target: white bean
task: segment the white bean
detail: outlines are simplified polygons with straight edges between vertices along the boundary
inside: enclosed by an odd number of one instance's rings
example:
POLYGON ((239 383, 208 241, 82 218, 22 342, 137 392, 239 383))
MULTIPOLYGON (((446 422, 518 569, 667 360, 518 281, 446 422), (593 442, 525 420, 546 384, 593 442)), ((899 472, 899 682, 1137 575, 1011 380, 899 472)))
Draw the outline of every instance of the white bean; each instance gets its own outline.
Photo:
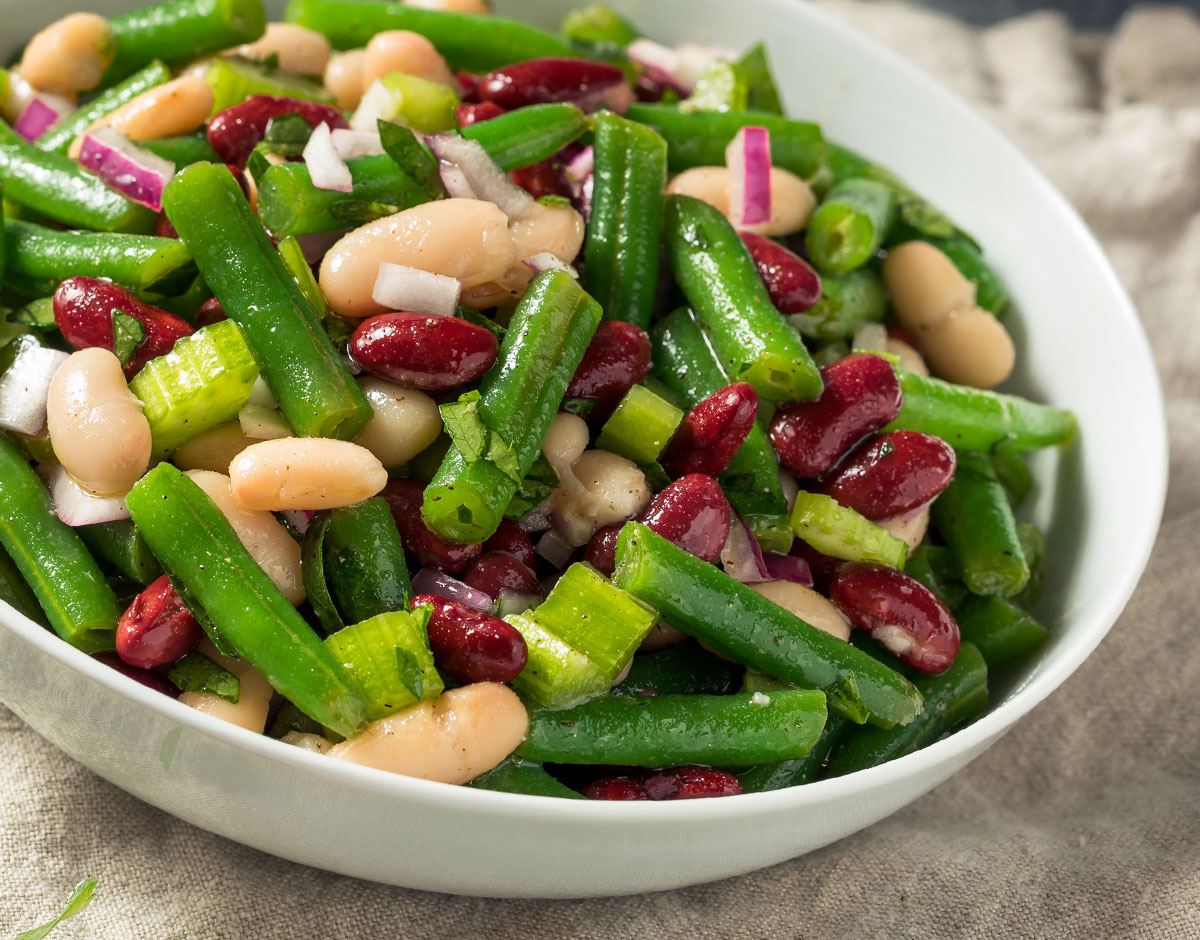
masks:
POLYGON ((505 685, 487 682, 472 684, 445 692, 435 700, 419 703, 371 723, 362 735, 335 745, 328 752, 328 756, 395 773, 452 784, 463 784, 495 766, 519 746, 528 730, 528 718, 525 708, 514 692, 505 685))
POLYGON ((975 303, 976 288, 941 250, 924 241, 910 241, 890 248, 882 268, 883 279, 899 322, 921 343, 920 331, 941 321, 952 311, 971 306, 975 303))
POLYGON ((423 204, 362 226, 343 237, 325 254, 320 271, 320 285, 334 311, 355 320, 386 311, 371 298, 380 263, 386 261, 460 279, 464 289, 499 279, 518 259, 506 216, 494 203, 470 199, 453 198, 423 204))
POLYGON ((353 441, 373 453, 384 467, 397 467, 405 464, 432 444, 441 433, 443 425, 438 406, 428 395, 421 391, 407 388, 375 377, 362 377, 357 382, 373 408, 373 417, 353 441))
POLYGON ((832 602, 817 592, 791 581, 770 581, 748 584, 752 589, 769 600, 789 611, 812 626, 844 641, 849 641, 851 627, 847 620, 832 602))
POLYGON ((652 495, 644 474, 632 461, 604 450, 587 450, 574 464, 567 473, 559 472, 560 486, 551 497, 551 513, 555 528, 567 541, 576 546, 585 544, 596 531, 606 525, 632 518, 648 504, 652 495))
POLYGON ((191 470, 186 473, 209 497, 226 518, 240 541, 257 564, 293 605, 299 605, 306 597, 301 570, 301 547, 288 533, 285 527, 269 512, 246 510, 234 500, 230 487, 229 477, 224 474, 207 470, 191 470))
POLYGON ((898 357, 900 366, 909 371, 925 377, 929 376, 929 370, 924 359, 916 349, 905 341, 890 337, 885 342, 883 351, 890 353, 898 357))
MULTIPOLYGON (((151 140, 190 133, 206 124, 213 105, 212 88, 202 76, 186 75, 150 89, 94 122, 87 130, 108 126, 134 141, 151 140)), ((79 135, 72 144, 69 152, 72 157, 77 157, 84 135, 79 135)))
POLYGON ((264 731, 271 699, 274 691, 264 675, 246 660, 234 660, 220 654, 208 639, 203 639, 197 650, 239 678, 238 702, 234 704, 210 693, 202 692, 185 692, 180 695, 179 701, 197 710, 259 734, 264 731))
POLYGON ((344 110, 356 109, 365 91, 366 86, 363 80, 363 68, 366 54, 364 48, 333 54, 325 69, 323 78, 326 88, 335 96, 338 107, 344 110))
MULTIPOLYGON (((743 227, 748 231, 770 236, 788 235, 803 229, 817 204, 816 197, 806 182, 785 169, 773 167, 770 176, 771 200, 771 216, 768 222, 743 227)), ((709 203, 731 219, 731 188, 730 173, 726 167, 692 167, 675 176, 667 185, 667 192, 689 195, 709 203)))
POLYGON ((37 33, 28 43, 17 69, 23 78, 40 91, 69 96, 95 87, 112 61, 116 51, 108 21, 96 13, 78 12, 63 17, 37 33))
POLYGON ((296 24, 273 22, 267 24, 264 35, 254 42, 236 47, 231 53, 244 58, 261 61, 273 55, 277 57, 278 69, 287 72, 311 76, 322 75, 330 59, 331 47, 329 40, 321 33, 296 24))
POLYGON ((303 750, 321 754, 326 754, 332 748, 333 743, 320 735, 295 731, 290 731, 280 739, 283 743, 298 747, 303 750))
POLYGON ((978 307, 973 306, 953 311, 936 325, 919 331, 916 338, 923 350, 925 359, 936 374, 949 381, 978 388, 991 388, 1006 380, 1011 374, 1015 364, 1015 346, 1005 328, 993 315, 978 307))
POLYGON ((240 421, 234 420, 213 427, 191 438, 173 452, 171 460, 180 470, 205 470, 226 474, 233 459, 247 447, 256 442, 243 433, 240 421))
POLYGON ((893 536, 900 539, 906 543, 910 552, 914 551, 921 543, 926 533, 930 519, 930 509, 926 507, 915 513, 908 513, 879 520, 878 524, 893 536))
POLYGON ((93 495, 104 496, 125 495, 147 469, 151 453, 151 432, 140 402, 129 390, 120 361, 112 352, 97 346, 73 352, 55 372, 50 384, 47 401, 47 429, 56 458, 82 488, 93 495))
POLYGON ((542 444, 542 451, 551 465, 556 471, 569 469, 582 455, 589 441, 589 430, 585 421, 577 415, 560 411, 554 418, 542 444))
POLYGON ((659 621, 650 631, 645 638, 639 648, 639 653, 651 653, 677 645, 687 639, 687 635, 672 625, 659 621))
POLYGON ((399 72, 412 75, 459 90, 457 81, 443 58, 429 39, 418 33, 406 30, 389 30, 375 34, 367 44, 363 64, 362 81, 364 89, 390 72, 399 72))
POLYGON ((379 493, 387 483, 387 473, 378 459, 364 447, 347 441, 319 438, 280 438, 258 442, 245 449, 232 462, 229 469, 231 491, 238 504, 248 509, 275 511, 298 509, 317 510, 350 506, 379 493))

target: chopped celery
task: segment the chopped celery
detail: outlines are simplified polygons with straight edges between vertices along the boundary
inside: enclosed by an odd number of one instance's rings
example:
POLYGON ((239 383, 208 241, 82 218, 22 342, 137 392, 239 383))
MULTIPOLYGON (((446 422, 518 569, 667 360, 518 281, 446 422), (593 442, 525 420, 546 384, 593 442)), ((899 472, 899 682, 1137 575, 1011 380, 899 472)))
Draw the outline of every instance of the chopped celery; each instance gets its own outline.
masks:
POLYGON ((419 608, 414 611, 391 611, 341 630, 323 640, 326 647, 355 679, 367 703, 367 720, 373 721, 391 714, 419 701, 434 698, 444 690, 443 682, 435 667, 426 632, 429 608, 419 608))
POLYGON ((527 645, 527 665, 512 683, 515 690, 526 700, 549 707, 563 707, 603 693, 609 688, 611 681, 586 655, 555 636, 534 619, 535 610, 520 614, 508 615, 503 619, 521 633, 527 645))
POLYGON ((272 69, 258 63, 236 58, 214 58, 211 63, 206 79, 214 91, 213 115, 254 95, 269 94, 332 103, 334 97, 320 85, 307 79, 272 69))
POLYGON ((389 72, 370 86, 364 96, 359 110, 352 121, 352 126, 364 130, 376 130, 376 119, 399 122, 417 131, 431 133, 455 129, 454 112, 460 98, 445 85, 402 72, 389 72), (359 121, 368 122, 369 126, 359 127, 359 121))
POLYGON ((719 59, 709 64, 698 78, 693 94, 679 105, 679 110, 685 114, 699 111, 742 112, 746 110, 749 96, 749 89, 745 76, 739 66, 727 60, 719 59))
POLYGON ((895 568, 903 569, 907 556, 906 544, 854 510, 840 505, 832 497, 802 491, 797 496, 790 521, 795 534, 818 551, 833 557, 853 561, 875 562, 895 568))
POLYGON ((131 391, 141 400, 151 429, 155 454, 165 456, 187 440, 205 430, 236 418, 247 400, 260 368, 236 323, 226 320, 209 325, 178 341, 169 353, 151 360, 130 383, 131 391))
POLYGON ((647 464, 656 461, 684 418, 682 411, 642 385, 634 385, 622 399, 613 413, 603 426, 597 441, 597 447, 619 454, 639 464, 647 464))

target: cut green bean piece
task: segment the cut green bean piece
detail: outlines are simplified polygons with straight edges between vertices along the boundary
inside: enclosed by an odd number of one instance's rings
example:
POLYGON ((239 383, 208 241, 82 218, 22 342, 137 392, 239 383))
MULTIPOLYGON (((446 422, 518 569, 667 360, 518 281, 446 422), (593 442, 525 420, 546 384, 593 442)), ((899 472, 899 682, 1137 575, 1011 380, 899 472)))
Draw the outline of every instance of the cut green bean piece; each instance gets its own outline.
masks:
POLYGON ((337 50, 363 47, 378 32, 397 30, 414 31, 429 39, 452 68, 481 73, 516 62, 543 57, 574 57, 578 54, 565 40, 531 26, 494 16, 429 10, 396 2, 379 2, 375 0, 290 0, 285 11, 284 19, 323 33, 337 50))
POLYGON ((907 557, 907 545, 878 525, 852 509, 841 505, 834 499, 826 495, 801 491, 797 495, 791 517, 791 525, 796 535, 822 554, 850 561, 871 562, 902 569, 907 557))
POLYGON ((1030 574, 1007 495, 987 457, 981 454, 960 452, 954 477, 932 506, 932 519, 957 561, 965 584, 972 593, 1008 597, 1018 594, 1026 585, 1030 574))
POLYGON ((842 276, 827 276, 822 278, 822 296, 815 306, 803 313, 788 315, 786 319, 800 334, 808 338, 824 341, 849 340, 863 325, 883 321, 887 310, 887 296, 882 279, 873 266, 862 266, 842 276))
POLYGON ((584 799, 582 794, 564 785, 544 770, 539 762, 513 755, 508 758, 496 767, 477 777, 468 784, 472 788, 519 794, 574 799, 584 799))
POLYGON ((429 648, 426 627, 429 617, 429 608, 418 608, 413 611, 402 610, 383 613, 363 622, 348 626, 325 638, 324 645, 356 682, 367 704, 366 715, 368 722, 380 719, 418 702, 438 697, 445 688, 429 648))
POLYGON ((745 76, 737 64, 725 59, 714 59, 706 65, 697 78, 691 95, 677 106, 682 113, 711 112, 744 112, 748 106, 749 89, 745 76))
POLYGON ((231 321, 237 322, 262 365, 262 373, 289 425, 301 436, 352 438, 371 417, 371 408, 321 324, 320 317, 293 278, 234 179, 224 166, 200 162, 184 169, 167 185, 163 197, 165 212, 196 258, 198 267, 231 321))
POLYGON ((919 581, 936 594, 947 606, 951 611, 956 611, 971 594, 961 580, 961 572, 952 552, 943 546, 921 545, 911 553, 905 565, 905 572, 919 581))
POLYGON ((33 592, 25 581, 17 567, 5 550, 0 546, 0 600, 8 604, 24 616, 44 626, 49 625, 33 592))
POLYGON ((61 121, 35 142, 38 147, 45 150, 66 153, 73 140, 88 129, 94 122, 122 106, 149 89, 165 83, 171 78, 170 70, 160 61, 155 60, 119 84, 108 89, 61 121))
POLYGON ((77 529, 85 544, 96 559, 108 563, 121 574, 140 585, 147 586, 162 573, 161 566, 134 524, 128 520, 118 520, 111 522, 82 526, 77 529))
POLYGON ((971 388, 916 374, 897 367, 903 398, 900 413, 884 430, 914 430, 938 436, 960 450, 990 453, 1021 453, 1068 442, 1076 434, 1077 423, 1074 414, 1069 410, 1036 403, 1020 397, 971 388))
POLYGON ((140 141, 138 145, 162 158, 175 164, 177 170, 192 163, 205 161, 212 162, 220 162, 204 131, 195 134, 162 138, 150 141, 140 141))
POLYGON ((817 742, 805 758, 757 765, 736 774, 744 793, 763 792, 801 785, 814 781, 823 775, 834 751, 849 732, 857 726, 840 715, 831 715, 817 742))
POLYGON ((212 60, 206 78, 213 91, 214 100, 212 114, 216 114, 255 95, 265 94, 331 103, 335 99, 321 84, 301 76, 275 70, 255 62, 232 58, 217 58, 212 60))
POLYGON ((635 385, 626 393, 602 428, 597 440, 597 447, 621 455, 639 464, 656 462, 684 418, 683 412, 642 385, 635 385))
POLYGON ((623 681, 612 688, 612 695, 662 695, 695 694, 725 695, 738 691, 745 672, 744 668, 714 655, 692 640, 688 639, 662 651, 634 656, 627 674, 623 681))
POLYGON ((593 119, 573 104, 553 103, 526 106, 488 120, 470 125, 458 131, 463 137, 478 142, 501 168, 508 171, 536 164, 552 157, 591 128, 593 119))
POLYGON ((16 446, 4 434, 0 434, 0 543, 35 596, 51 626, 60 637, 85 652, 113 649, 117 622, 120 615, 115 594, 77 533, 58 518, 53 509, 48 491, 16 446))
POLYGON ((221 512, 195 483, 173 466, 163 462, 149 471, 135 486, 126 499, 134 521, 174 582, 182 584, 233 648, 266 676, 271 685, 308 715, 344 736, 353 736, 366 728, 365 703, 353 680, 249 554, 221 512))
POLYGON ((1025 558, 1030 570, 1030 577, 1024 590, 1012 599, 1027 610, 1034 610, 1040 601, 1044 589, 1045 577, 1044 565, 1046 550, 1045 536, 1035 524, 1028 522, 1017 522, 1017 533, 1025 558))
POLYGON ((621 531, 616 552, 617 566, 613 581, 659 611, 664 619, 725 656, 798 686, 822 689, 828 695, 831 709, 859 723, 866 720, 884 727, 907 723, 921 710, 920 696, 910 682, 891 669, 849 645, 821 631, 640 524, 630 522, 621 531))
POLYGON ((997 597, 984 597, 972 596, 955 613, 962 638, 978 647, 989 667, 994 669, 1028 655, 1048 638, 1049 632, 1029 614, 1007 600, 997 597))
POLYGON ((784 111, 774 79, 765 45, 761 41, 750 48, 736 64, 743 76, 747 87, 747 107, 752 111, 784 116, 784 111))
POLYGON ((878 249, 891 225, 895 209, 893 192, 884 184, 865 179, 850 179, 833 186, 808 222, 805 243, 809 256, 822 275, 842 276, 866 263, 878 249))
POLYGON ((990 459, 996 476, 1004 487, 1010 502, 1014 509, 1019 509, 1033 490, 1034 482, 1031 470, 1020 455, 1008 453, 992 454, 990 459))

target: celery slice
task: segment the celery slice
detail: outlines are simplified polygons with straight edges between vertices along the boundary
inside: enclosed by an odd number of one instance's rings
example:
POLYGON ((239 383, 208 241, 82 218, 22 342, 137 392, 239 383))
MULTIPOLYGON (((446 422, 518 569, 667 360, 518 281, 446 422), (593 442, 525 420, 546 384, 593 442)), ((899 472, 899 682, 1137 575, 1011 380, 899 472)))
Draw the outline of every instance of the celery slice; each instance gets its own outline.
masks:
POLYGON ((370 85, 350 126, 365 130, 376 130, 376 119, 397 121, 417 131, 431 133, 455 129, 454 111, 460 100, 454 91, 442 84, 401 72, 390 72, 370 85))
POLYGON ((564 707, 604 693, 610 687, 611 678, 584 654, 551 633, 533 618, 534 611, 508 616, 503 619, 521 633, 526 642, 528 657, 526 666, 512 682, 512 686, 522 698, 535 704, 553 708, 564 707))
POLYGON ((794 533, 818 551, 836 558, 852 561, 874 562, 902 570, 907 558, 907 545, 881 527, 850 508, 842 506, 829 496, 801 491, 798 495, 790 520, 794 533))
POLYGON ((261 94, 277 95, 329 103, 333 103, 334 97, 320 85, 305 78, 271 69, 261 64, 238 58, 214 58, 211 63, 206 78, 214 93, 213 115, 254 95, 261 94))
POLYGON ((634 385, 622 399, 602 428, 597 441, 597 447, 619 454, 639 464, 649 464, 657 460, 684 418, 683 411, 642 385, 634 385))

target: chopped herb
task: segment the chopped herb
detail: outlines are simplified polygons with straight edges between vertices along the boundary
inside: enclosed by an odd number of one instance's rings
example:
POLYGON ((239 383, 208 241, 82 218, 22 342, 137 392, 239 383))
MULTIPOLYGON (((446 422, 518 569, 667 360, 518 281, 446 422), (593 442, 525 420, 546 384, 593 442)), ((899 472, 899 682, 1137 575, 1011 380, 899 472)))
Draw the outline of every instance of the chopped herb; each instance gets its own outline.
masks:
POLYGON ((240 679, 209 658, 198 652, 192 651, 187 654, 174 665, 168 673, 168 679, 183 691, 210 693, 232 704, 238 704, 240 695, 240 679))

